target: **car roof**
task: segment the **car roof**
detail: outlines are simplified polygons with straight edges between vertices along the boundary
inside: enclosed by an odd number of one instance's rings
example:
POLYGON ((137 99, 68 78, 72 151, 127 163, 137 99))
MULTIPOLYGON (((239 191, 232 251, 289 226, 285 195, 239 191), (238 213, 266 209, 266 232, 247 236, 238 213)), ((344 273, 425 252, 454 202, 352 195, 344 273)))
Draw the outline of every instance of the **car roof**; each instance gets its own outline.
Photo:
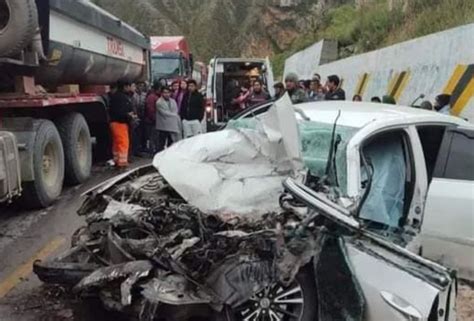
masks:
POLYGON ((333 123, 341 110, 341 114, 338 120, 338 125, 361 128, 370 123, 378 123, 381 125, 384 123, 391 123, 399 121, 401 123, 415 123, 419 122, 438 123, 449 123, 465 127, 474 128, 474 125, 467 122, 460 118, 446 115, 435 112, 412 107, 366 102, 336 101, 322 101, 318 102, 312 102, 300 104, 294 106, 300 109, 313 121, 320 121, 326 123, 333 123))

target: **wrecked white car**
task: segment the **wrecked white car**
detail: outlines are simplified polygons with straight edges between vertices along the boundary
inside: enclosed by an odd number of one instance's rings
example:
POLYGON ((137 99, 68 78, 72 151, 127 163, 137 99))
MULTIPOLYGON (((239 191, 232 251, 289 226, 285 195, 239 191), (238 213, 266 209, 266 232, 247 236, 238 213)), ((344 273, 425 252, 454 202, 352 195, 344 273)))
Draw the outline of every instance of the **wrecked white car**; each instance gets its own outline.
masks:
MULTIPOLYGON (((403 109, 382 115, 393 120, 390 126, 381 128, 375 108, 366 108, 355 114, 346 106, 334 104, 332 109, 311 110, 303 106, 295 113, 288 99, 283 99, 258 117, 231 122, 226 130, 199 136, 179 143, 155 157, 154 167, 141 168, 122 175, 91 191, 78 213, 86 217, 87 225, 72 236, 72 249, 53 260, 34 263, 34 272, 45 282, 71 285, 78 294, 98 296, 107 308, 136 316, 141 320, 186 320, 197 317, 207 320, 271 320, 294 321, 340 320, 455 320, 456 277, 452 271, 418 256, 407 249, 415 247, 422 222, 422 208, 427 186, 414 177, 421 174, 410 157, 421 151, 412 149, 412 125, 418 118, 403 109), (400 124, 401 114, 405 124, 400 124)), ((429 114, 423 114, 423 121, 430 125, 429 114)), ((451 118, 446 117, 445 124, 456 124, 451 118)))
MULTIPOLYGON (((371 215, 369 228, 382 234, 387 232, 387 227, 394 229, 409 224, 418 238, 409 242, 409 248, 424 257, 456 270, 459 277, 474 282, 474 193, 474 125, 459 119, 417 109, 387 105, 347 102, 319 102, 299 105, 295 110, 300 120, 307 120, 300 124, 306 166, 311 169, 316 177, 321 177, 326 171, 325 163, 329 147, 329 135, 327 130, 320 135, 325 143, 315 143, 312 132, 315 126, 321 128, 331 123, 341 111, 335 138, 336 150, 336 168, 337 179, 327 185, 340 187, 339 200, 344 206, 353 208, 354 202, 367 203, 362 218, 371 215), (375 165, 374 180, 375 186, 371 186, 369 195, 366 188, 367 182, 366 165, 375 165), (406 195, 402 203, 407 207, 401 210, 401 203, 391 203, 392 196, 399 200, 406 195), (348 138, 347 131, 354 130, 361 132, 348 138), (403 144, 393 144, 397 137, 404 140, 403 144), (389 216, 387 206, 396 205, 389 216), (407 155, 402 158, 401 149, 406 151, 407 155), (344 141, 340 147, 338 134, 344 141), (374 209, 381 209, 374 218, 374 209), (407 212, 416 214, 406 218, 407 212), (368 199, 361 200, 367 194, 368 199), (364 159, 371 161, 364 164, 364 159), (403 185, 404 177, 407 185, 403 185)), ((241 112, 231 126, 249 126, 253 120, 248 119, 266 112, 272 104, 263 104, 241 112)))

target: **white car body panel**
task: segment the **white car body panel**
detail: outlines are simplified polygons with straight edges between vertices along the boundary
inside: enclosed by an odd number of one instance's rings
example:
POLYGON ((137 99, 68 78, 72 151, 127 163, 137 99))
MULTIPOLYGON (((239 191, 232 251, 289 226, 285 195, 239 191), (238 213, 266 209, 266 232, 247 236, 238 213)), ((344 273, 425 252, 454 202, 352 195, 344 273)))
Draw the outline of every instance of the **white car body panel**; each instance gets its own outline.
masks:
POLYGON ((423 250, 423 255, 444 265, 451 266, 457 266, 460 277, 473 280, 474 278, 474 181, 466 181, 450 179, 434 178, 430 185, 427 199, 426 212, 422 228, 421 235, 423 250))
MULTIPOLYGON (((341 218, 346 211, 339 209, 338 205, 329 201, 324 194, 317 193, 305 186, 291 179, 287 179, 284 183, 285 187, 299 200, 322 215, 353 230, 358 230, 361 235, 353 237, 346 237, 344 243, 349 263, 367 304, 365 320, 369 321, 390 320, 427 320, 437 297, 439 297, 438 311, 439 321, 445 320, 447 302, 449 294, 455 287, 447 269, 437 264, 415 255, 406 249, 402 248, 383 238, 359 227, 358 222, 352 222, 341 218), (409 311, 412 318, 401 311, 409 311), (446 284, 446 286, 439 285, 442 283, 446 284), (427 278, 432 278, 431 282, 427 278)), ((449 321, 456 321, 455 301, 450 301, 449 321)), ((454 294, 450 296, 450 300, 456 295, 454 294)))
POLYGON ((370 255, 359 250, 350 244, 347 244, 347 250, 355 275, 359 282, 367 302, 366 321, 393 320, 410 320, 388 304, 383 298, 381 292, 384 291, 393 294, 406 301, 421 314, 423 320, 427 320, 433 303, 439 292, 439 290, 420 279, 415 277, 404 271, 370 255))

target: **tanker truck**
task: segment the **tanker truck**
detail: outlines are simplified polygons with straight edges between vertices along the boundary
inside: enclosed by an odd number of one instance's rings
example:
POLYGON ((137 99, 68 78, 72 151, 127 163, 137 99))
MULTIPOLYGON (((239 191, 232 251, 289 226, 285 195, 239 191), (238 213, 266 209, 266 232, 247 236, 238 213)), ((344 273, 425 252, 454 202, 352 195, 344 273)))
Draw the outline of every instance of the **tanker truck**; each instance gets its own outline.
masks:
POLYGON ((63 183, 71 185, 83 183, 90 175, 93 152, 105 150, 108 137, 106 92, 109 86, 119 80, 135 82, 149 79, 149 38, 89 1, 81 0, 0 0, 0 202, 20 196, 20 201, 28 207, 36 208, 47 207, 61 194, 63 183))

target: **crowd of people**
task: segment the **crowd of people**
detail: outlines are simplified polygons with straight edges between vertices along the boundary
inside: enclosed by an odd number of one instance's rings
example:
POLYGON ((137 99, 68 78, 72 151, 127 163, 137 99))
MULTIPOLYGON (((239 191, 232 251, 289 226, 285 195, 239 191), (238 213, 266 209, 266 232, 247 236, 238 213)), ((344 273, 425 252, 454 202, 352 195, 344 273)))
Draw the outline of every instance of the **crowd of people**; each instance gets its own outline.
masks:
POLYGON ((129 164, 129 160, 133 156, 153 155, 163 150, 179 140, 201 134, 203 130, 201 122, 204 117, 205 107, 205 101, 203 96, 198 90, 198 85, 194 79, 173 82, 169 87, 158 82, 149 89, 146 83, 135 84, 123 81, 119 81, 116 86, 112 88, 108 95, 110 128, 112 139, 111 149, 113 158, 108 163, 119 168, 126 168, 129 164))
MULTIPOLYGON (((323 86, 320 74, 315 74, 311 80, 299 80, 297 74, 291 73, 285 77, 285 84, 281 83, 275 84, 275 98, 277 99, 286 93, 287 91, 293 103, 298 103, 310 101, 346 100, 346 94, 342 87, 341 79, 336 75, 332 75, 328 76, 323 86)), ((433 103, 424 100, 420 105, 412 105, 415 107, 427 110, 436 111, 447 115, 451 114, 451 105, 450 107, 451 96, 446 94, 439 94, 433 103)), ((390 95, 385 95, 381 98, 377 96, 371 97, 370 102, 375 103, 391 104, 396 105, 396 99, 390 95)), ((357 94, 352 97, 352 101, 357 102, 364 101, 361 95, 357 94)))
MULTIPOLYGON (((113 160, 109 162, 119 168, 128 167, 130 156, 153 155, 161 151, 182 139, 198 135, 203 132, 202 123, 205 111, 205 99, 198 89, 197 82, 191 79, 172 82, 171 86, 162 85, 159 81, 150 88, 144 83, 136 84, 120 82, 108 93, 110 127, 112 138, 112 152, 113 160)), ((241 110, 263 103, 272 99, 276 100, 287 93, 294 104, 312 101, 331 101, 346 100, 346 94, 342 87, 341 79, 336 75, 329 75, 323 85, 320 74, 315 74, 311 80, 300 80, 296 74, 290 73, 285 76, 284 83, 279 82, 274 85, 275 96, 271 97, 261 80, 257 79, 247 86, 243 86, 231 97, 230 104, 241 110)), ((417 107, 423 109, 437 111, 444 114, 450 114, 450 96, 443 94, 437 96, 434 104, 428 101, 424 101, 417 107)), ((376 96, 369 100, 373 103, 396 104, 396 100, 391 95, 385 95, 381 98, 376 96)), ((354 95, 352 100, 356 102, 364 101, 360 95, 354 95)))

